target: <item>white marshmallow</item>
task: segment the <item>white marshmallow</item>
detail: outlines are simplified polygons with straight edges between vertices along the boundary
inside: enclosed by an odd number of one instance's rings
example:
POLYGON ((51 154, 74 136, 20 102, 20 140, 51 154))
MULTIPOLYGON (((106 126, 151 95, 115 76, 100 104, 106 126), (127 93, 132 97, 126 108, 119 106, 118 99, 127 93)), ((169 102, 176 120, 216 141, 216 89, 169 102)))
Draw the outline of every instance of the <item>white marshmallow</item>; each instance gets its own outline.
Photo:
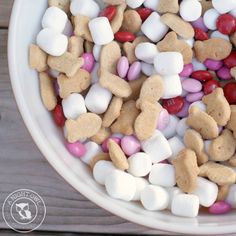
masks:
POLYGON ((160 163, 161 164, 154 164, 151 169, 151 171, 149 175, 149 181, 151 184, 160 186, 165 187, 172 187, 176 184, 175 171, 173 165, 160 163))
POLYGON ((169 200, 168 209, 171 210, 171 207, 173 199, 175 195, 181 194, 183 193, 181 189, 177 187, 171 187, 166 189, 169 195, 169 200))
POLYGON ((79 116, 80 115, 87 112, 87 110, 85 106, 85 102, 83 96, 79 94, 75 93, 72 93, 66 98, 62 100, 62 105, 64 114, 67 119, 72 119, 74 120, 78 118, 79 116))
POLYGON ((205 140, 204 143, 204 149, 207 154, 209 154, 209 149, 211 142, 211 140, 205 140))
POLYGON ((172 137, 172 138, 168 140, 172 153, 172 154, 169 158, 169 160, 171 160, 175 159, 179 152, 185 148, 185 146, 182 141, 178 136, 176 136, 172 137))
POLYGON ((70 20, 67 20, 67 22, 64 29, 62 33, 68 37, 71 37, 73 34, 73 28, 72 24, 70 20))
POLYGON ((175 75, 181 73, 184 67, 183 57, 181 53, 177 52, 161 52, 156 55, 154 59, 154 65, 157 72, 158 73, 161 75, 175 75))
POLYGON ((98 16, 100 11, 99 5, 93 0, 73 0, 72 2, 71 0, 70 10, 73 16, 75 16, 79 14, 85 16, 89 17, 90 18, 94 18, 98 16))
POLYGON ((194 70, 195 71, 202 70, 206 70, 206 66, 204 64, 200 62, 195 58, 193 58, 192 61, 193 66, 194 70))
POLYGON ((142 177, 148 175, 150 171, 152 166, 152 162, 150 157, 146 153, 140 152, 134 154, 128 158, 129 166, 128 173, 129 173, 136 177, 142 177))
POLYGON ((216 201, 218 193, 218 188, 216 184, 204 178, 200 177, 198 177, 197 180, 197 186, 195 190, 191 193, 199 197, 200 205, 204 206, 205 207, 209 207, 216 201))
POLYGON ((85 101, 86 106, 88 110, 92 112, 97 114, 101 114, 105 112, 107 109, 112 97, 112 93, 108 90, 104 88, 97 83, 93 85, 92 86, 86 96, 85 101))
POLYGON ((136 192, 136 189, 135 178, 131 175, 127 173, 120 170, 113 170, 109 172, 105 180, 105 186, 107 191, 110 196, 116 199, 119 199, 127 201, 131 201, 133 198, 136 192))
POLYGON ((228 41, 230 41, 229 36, 221 33, 222 32, 216 31, 215 31, 211 33, 210 38, 219 38, 224 39, 228 41))
POLYGON ((196 195, 190 194, 178 194, 174 196, 172 201, 171 210, 172 214, 179 216, 188 217, 195 217, 198 215, 199 209, 199 199, 196 195))
POLYGON ((64 11, 57 7, 52 6, 47 9, 42 19, 42 27, 45 28, 49 28, 53 29, 58 32, 61 33, 62 33, 66 26, 68 19, 67 15, 64 11))
POLYGON ((208 29, 212 30, 216 30, 217 26, 216 27, 216 22, 218 18, 221 15, 213 8, 212 8, 208 10, 204 13, 203 19, 204 23, 208 29))
POLYGON ((221 14, 223 14, 229 12, 235 8, 236 8, 236 1, 234 0, 223 0, 225 1, 219 0, 212 0, 213 7, 221 14))
POLYGON ((226 202, 230 204, 233 208, 236 208, 236 184, 234 184, 230 186, 228 196, 227 194, 226 202))
POLYGON ((141 193, 141 202, 145 209, 152 211, 163 210, 167 208, 169 201, 169 196, 167 191, 163 188, 158 186, 149 185, 145 187, 141 193))
POLYGON ((54 30, 49 28, 44 28, 46 29, 41 30, 37 36, 37 38, 36 40, 39 47, 44 51, 50 55, 55 56, 60 56, 66 52, 68 45, 68 38, 64 35, 54 30))
POLYGON ((96 61, 98 62, 100 59, 100 55, 102 47, 101 45, 94 45, 93 50, 93 55, 96 61))
POLYGON ((126 0, 126 4, 131 8, 134 9, 139 7, 143 4, 145 0, 134 0, 136 1, 132 0, 126 0))
POLYGON ((141 62, 141 69, 143 74, 149 77, 150 76, 154 74, 156 74, 156 72, 154 66, 152 64, 144 63, 146 62, 141 62))
POLYGON ((99 82, 98 69, 100 68, 100 64, 99 63, 95 63, 94 67, 91 73, 91 83, 94 84, 98 83, 99 82))
POLYGON ((149 183, 146 179, 142 178, 135 177, 136 189, 136 191, 134 197, 133 196, 132 201, 139 201, 141 196, 141 193, 146 186, 150 184, 149 183))
POLYGON ((177 125, 176 130, 177 134, 181 137, 184 137, 184 135, 186 131, 189 127, 186 123, 187 118, 184 118, 180 120, 177 125))
POLYGON ((160 19, 160 15, 156 12, 153 12, 145 21, 142 25, 141 27, 141 31, 152 41, 156 43, 164 37, 168 31, 168 26, 162 23, 160 19))
POLYGON ((193 48, 195 41, 195 39, 193 38, 187 39, 181 38, 183 37, 178 36, 178 39, 181 40, 185 41, 191 48, 193 48))
POLYGON ((180 16, 186 21, 191 22, 197 20, 201 15, 202 11, 202 7, 201 3, 197 0, 183 0, 180 4, 180 16))
POLYGON ((144 6, 147 8, 149 8, 155 11, 156 11, 160 0, 145 0, 144 2, 144 6))
POLYGON ((116 169, 112 162, 110 161, 100 160, 102 161, 98 161, 95 165, 93 169, 93 176, 96 182, 97 182, 102 185, 105 185, 105 181, 106 177, 109 173, 111 170, 115 170, 116 169))
POLYGON ((234 16, 235 18, 236 16, 236 8, 234 8, 231 12, 230 10, 230 14, 234 16))
POLYGON ((169 75, 167 76, 162 76, 164 84, 164 93, 162 97, 164 99, 168 99, 176 97, 181 95, 182 93, 182 86, 181 81, 179 75, 169 75))
POLYGON ((94 43, 98 45, 105 45, 113 41, 114 37, 114 35, 111 26, 107 17, 99 17, 95 18, 89 22, 89 27, 94 43))
POLYGON ((135 54, 138 59, 147 63, 152 64, 153 64, 154 60, 154 57, 158 54, 158 50, 156 45, 152 43, 146 42, 138 44, 136 48, 135 49, 135 54))
POLYGON ((151 138, 148 139, 142 142, 141 143, 142 148, 150 157, 153 163, 157 163, 164 160, 168 158, 172 155, 171 149, 167 140, 160 131, 156 130, 151 138))
POLYGON ((168 125, 162 132, 166 139, 167 137, 167 139, 171 138, 176 135, 176 128, 179 121, 179 118, 173 115, 170 115, 170 120, 168 125))
POLYGON ((201 101, 197 101, 193 103, 189 106, 189 111, 191 107, 194 106, 198 107, 201 111, 206 111, 206 105, 201 101))
POLYGON ((100 153, 102 152, 101 146, 96 143, 91 141, 90 141, 86 143, 85 142, 85 146, 86 150, 87 150, 85 155, 80 158, 84 163, 89 164, 94 157, 95 156, 100 153))

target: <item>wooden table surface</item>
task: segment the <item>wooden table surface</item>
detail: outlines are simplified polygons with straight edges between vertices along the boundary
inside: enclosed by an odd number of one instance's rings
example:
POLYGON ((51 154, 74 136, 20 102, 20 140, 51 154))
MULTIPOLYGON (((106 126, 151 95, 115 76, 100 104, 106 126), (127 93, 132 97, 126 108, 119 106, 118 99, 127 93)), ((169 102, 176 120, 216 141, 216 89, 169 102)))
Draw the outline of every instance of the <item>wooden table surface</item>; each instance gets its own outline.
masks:
MULTIPOLYGON (((76 191, 66 182, 57 173, 48 163, 37 148, 23 123, 22 119, 15 102, 10 82, 7 60, 7 46, 8 26, 13 0, 0 0, 0 209, 4 200, 8 194, 17 189, 23 188, 32 189, 42 196, 47 207, 47 214, 44 222, 38 230, 52 232, 75 232, 98 233, 115 233, 150 234, 164 234, 163 232, 155 231, 126 221, 98 207, 76 191)), ((8 229, 7 225, 3 222, 2 214, 0 214, 0 230, 8 229)), ((53 235, 50 233, 41 233, 38 235, 53 235)), ((3 235, 8 235, 8 233, 1 231, 3 235)))

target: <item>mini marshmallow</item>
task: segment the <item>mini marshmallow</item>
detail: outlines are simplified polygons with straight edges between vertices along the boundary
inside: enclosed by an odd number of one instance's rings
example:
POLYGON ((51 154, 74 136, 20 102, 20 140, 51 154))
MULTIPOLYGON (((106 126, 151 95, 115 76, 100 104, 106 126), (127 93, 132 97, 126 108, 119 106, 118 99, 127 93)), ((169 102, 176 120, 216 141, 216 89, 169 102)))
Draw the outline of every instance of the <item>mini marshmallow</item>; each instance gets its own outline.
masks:
POLYGON ((209 207, 216 201, 218 193, 218 188, 216 184, 206 179, 201 177, 197 177, 197 188, 191 193, 199 197, 200 205, 204 206, 205 207, 209 207))
POLYGON ((166 159, 169 158, 172 154, 170 146, 167 140, 164 136, 160 131, 156 130, 151 138, 150 138, 146 140, 141 143, 142 148, 150 157, 153 163, 157 163, 166 159))
POLYGON ((169 196, 167 191, 163 188, 158 186, 149 185, 145 187, 141 193, 141 202, 145 209, 152 211, 163 210, 167 208, 169 201, 169 196))
POLYGON ((180 120, 177 125, 176 130, 177 134, 181 137, 184 137, 184 135, 186 131, 189 127, 186 123, 187 118, 184 118, 180 120))
POLYGON ((192 48, 193 48, 195 41, 195 39, 193 38, 187 39, 183 39, 182 37, 182 41, 183 40, 192 48))
POLYGON ((134 0, 136 1, 132 0, 126 0, 126 4, 131 8, 134 9, 139 7, 143 4, 145 0, 134 0))
POLYGON ((215 9, 211 8, 212 9, 207 10, 204 15, 203 18, 204 23, 208 29, 212 30, 216 30, 217 26, 216 25, 217 20, 220 15, 215 9))
POLYGON ((179 118, 173 115, 170 115, 170 120, 168 125, 162 132, 165 137, 165 138, 169 139, 175 136, 176 134, 176 128, 179 121, 179 118))
POLYGON ((165 164, 159 163, 161 164, 154 164, 151 169, 151 171, 149 175, 149 181, 151 184, 160 186, 165 187, 172 187, 176 184, 175 171, 174 166, 169 164, 165 164))
POLYGON ((236 208, 236 184, 234 184, 230 186, 228 196, 227 194, 226 202, 230 204, 233 208, 236 208))
POLYGON ((94 43, 98 45, 105 45, 113 41, 114 37, 114 35, 111 26, 107 17, 99 17, 95 18, 89 22, 89 27, 94 43))
POLYGON ((158 73, 161 75, 174 75, 178 74, 183 71, 184 66, 183 57, 181 53, 177 52, 161 52, 156 55, 154 59, 154 65, 157 72, 158 73))
POLYGON ((197 101, 193 103, 192 103, 189 108, 189 111, 191 107, 194 106, 198 107, 201 111, 206 111, 206 105, 201 101, 197 101))
POLYGON ((220 38, 225 40, 230 41, 229 36, 221 33, 222 32, 216 31, 215 31, 211 33, 210 38, 220 38))
POLYGON ((160 15, 156 12, 153 12, 145 21, 142 25, 141 27, 141 31, 152 41, 156 43, 157 42, 161 40, 166 34, 168 31, 168 26, 162 23, 160 19, 160 15))
POLYGON ((133 199, 136 192, 136 187, 135 178, 131 175, 127 173, 120 170, 111 170, 106 177, 105 182, 105 186, 108 193, 112 198, 119 199, 126 201, 130 201, 133 199))
POLYGON ((171 161, 174 159, 175 159, 179 152, 185 148, 185 146, 181 139, 177 136, 175 136, 170 139, 168 141, 169 144, 172 152, 172 154, 169 158, 170 162, 171 161))
POLYGON ((129 167, 130 168, 126 171, 136 177, 142 177, 148 175, 150 171, 152 166, 152 162, 150 157, 146 153, 140 152, 134 154, 128 158, 129 167))
POLYGON ((108 90, 102 87, 97 83, 93 85, 92 86, 87 94, 85 98, 85 103, 88 110, 92 112, 97 114, 101 114, 105 112, 107 109, 112 97, 112 93, 108 90))
POLYGON ((111 171, 116 169, 112 162, 110 161, 100 160, 102 161, 98 161, 95 165, 93 169, 93 176, 96 182, 97 182, 102 185, 105 185, 105 181, 106 177, 109 173, 111 171))
POLYGON ((168 76, 162 76, 164 84, 164 93, 162 97, 164 99, 168 99, 176 97, 181 95, 182 93, 182 86, 181 81, 179 75, 170 75, 168 76))
POLYGON ((98 71, 100 67, 100 64, 99 63, 95 63, 94 67, 91 73, 91 83, 94 84, 98 83, 99 81, 98 71))
POLYGON ((75 16, 79 14, 85 16, 89 17, 90 18, 94 18, 98 16, 100 11, 99 5, 93 0, 73 0, 72 2, 71 0, 70 10, 73 16, 75 16))
POLYGON ((169 195, 169 200, 168 209, 171 210, 171 207, 173 199, 175 195, 181 194, 183 193, 181 189, 177 187, 171 187, 166 189, 169 195))
POLYGON ((149 77, 150 76, 154 74, 156 74, 156 72, 154 66, 150 64, 143 62, 141 62, 141 69, 143 74, 149 77))
POLYGON ((48 54, 52 56, 60 56, 66 52, 68 45, 68 39, 65 35, 61 34, 54 30, 49 28, 44 28, 46 29, 41 30, 37 36, 36 42, 37 40, 37 45, 44 51, 48 54))
POLYGON ((229 12, 235 8, 236 8, 236 1, 234 0, 223 0, 225 1, 219 0, 212 0, 213 7, 221 14, 225 14, 225 13, 229 12))
POLYGON ((94 45, 93 50, 93 55, 96 61, 98 62, 100 59, 100 55, 102 47, 101 45, 94 45))
POLYGON ((191 194, 178 194, 174 196, 172 201, 171 210, 172 214, 179 216, 186 217, 195 217, 198 215, 199 209, 199 200, 198 196, 191 194))
POLYGON ((66 26, 68 19, 67 15, 64 11, 57 7, 52 6, 47 9, 42 19, 42 27, 45 28, 50 28, 58 32, 58 33, 62 33, 66 26))
POLYGON ((180 15, 183 19, 184 20, 190 22, 197 20, 201 15, 202 11, 202 7, 201 3, 197 0, 183 0, 180 4, 180 15))
POLYGON ((136 191, 134 197, 133 196, 132 201, 139 201, 141 196, 141 193, 146 186, 150 184, 149 183, 146 179, 142 178, 135 177, 136 189, 136 191))
POLYGON ((195 71, 202 70, 206 70, 206 66, 204 64, 200 62, 195 58, 193 58, 192 61, 193 66, 194 70, 195 71))
POLYGON ((144 5, 145 7, 153 10, 156 11, 160 0, 145 0, 144 3, 144 5))
POLYGON ((85 146, 86 150, 87 150, 85 155, 80 158, 84 163, 89 164, 94 157, 98 154, 102 152, 102 150, 100 146, 97 143, 90 141, 86 143, 85 142, 85 146))
POLYGON ((154 57, 158 54, 158 50, 156 45, 148 42, 146 42, 138 44, 136 48, 135 49, 135 54, 138 59, 147 63, 152 64, 153 64, 154 60, 154 57))

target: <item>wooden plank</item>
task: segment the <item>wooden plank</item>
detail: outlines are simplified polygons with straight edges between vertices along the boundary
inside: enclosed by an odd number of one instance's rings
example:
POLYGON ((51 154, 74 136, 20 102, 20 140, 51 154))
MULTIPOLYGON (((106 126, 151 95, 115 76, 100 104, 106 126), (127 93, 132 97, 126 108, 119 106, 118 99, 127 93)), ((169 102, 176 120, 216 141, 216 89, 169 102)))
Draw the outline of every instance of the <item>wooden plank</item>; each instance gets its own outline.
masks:
POLYGON ((13 4, 14 0, 1 0, 0 3, 0 27, 8 27, 10 16, 11 9, 13 4))

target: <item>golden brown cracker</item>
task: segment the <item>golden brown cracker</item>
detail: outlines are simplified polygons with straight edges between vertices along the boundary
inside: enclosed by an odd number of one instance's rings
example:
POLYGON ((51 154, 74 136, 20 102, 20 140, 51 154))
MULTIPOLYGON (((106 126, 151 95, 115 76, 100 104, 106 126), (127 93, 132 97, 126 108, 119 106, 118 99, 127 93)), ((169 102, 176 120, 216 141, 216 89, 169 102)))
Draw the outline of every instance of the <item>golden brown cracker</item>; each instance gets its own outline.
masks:
POLYGON ((230 73, 232 77, 236 80, 236 66, 232 68, 231 67, 230 73))
POLYGON ((93 51, 94 43, 93 43, 89 41, 85 40, 84 44, 84 48, 86 53, 92 53, 93 51))
POLYGON ((70 14, 70 0, 49 0, 48 3, 49 3, 49 7, 54 6, 59 8, 68 14, 69 12, 70 14))
POLYGON ((99 131, 93 136, 91 138, 92 141, 98 144, 102 144, 106 139, 110 137, 111 133, 110 129, 109 128, 101 127, 99 131))
POLYGON ((212 1, 210 0, 199 0, 202 6, 202 14, 203 16, 205 12, 210 9, 213 8, 212 1))
POLYGON ((218 190, 218 194, 216 202, 217 201, 224 201, 226 198, 229 192, 229 187, 231 186, 227 185, 222 185, 224 186, 219 186, 218 190))
POLYGON ((160 14, 167 13, 176 13, 174 14, 178 13, 179 9, 179 5, 178 0, 159 0, 158 6, 157 8, 157 12, 162 13, 160 14))
POLYGON ((137 11, 130 9, 131 10, 126 10, 124 13, 124 17, 122 25, 122 30, 124 31, 128 31, 135 34, 136 33, 138 33, 140 31, 142 23, 142 20, 140 16, 137 11))
POLYGON ((231 112, 230 119, 227 124, 227 128, 233 131, 234 137, 235 139, 236 137, 236 105, 232 105, 230 106, 231 112))
POLYGON ((84 53, 84 47, 83 49, 84 39, 81 37, 77 36, 73 36, 69 38, 68 48, 68 52, 69 52, 73 55, 78 58, 79 57, 84 53))
POLYGON ((235 48, 236 46, 236 32, 234 32, 230 38, 230 39, 233 44, 235 48))
POLYGON ((92 169, 93 169, 97 162, 103 160, 107 161, 111 161, 110 157, 108 153, 100 153, 95 156, 93 158, 90 162, 89 165, 91 168, 92 169))
POLYGON ((102 1, 110 5, 119 5, 125 3, 125 0, 104 0, 102 1))
POLYGON ((233 167, 236 167, 236 153, 235 155, 231 157, 228 161, 228 164, 233 167))

